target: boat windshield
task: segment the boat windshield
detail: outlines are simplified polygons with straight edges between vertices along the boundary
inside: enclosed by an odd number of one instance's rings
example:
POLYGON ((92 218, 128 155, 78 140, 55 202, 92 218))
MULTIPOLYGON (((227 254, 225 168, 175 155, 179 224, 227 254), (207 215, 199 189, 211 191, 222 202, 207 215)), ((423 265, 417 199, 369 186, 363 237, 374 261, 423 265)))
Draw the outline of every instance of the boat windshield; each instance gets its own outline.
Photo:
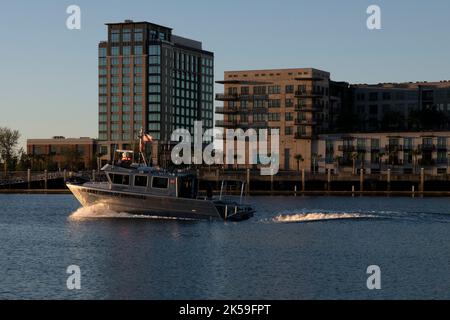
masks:
POLYGON ((197 181, 195 177, 190 175, 188 176, 179 177, 178 186, 179 189, 178 196, 182 198, 196 198, 197 196, 197 181))
POLYGON ((134 159, 134 152, 129 150, 116 150, 116 152, 114 158, 114 165, 116 165, 125 168, 130 168, 133 163, 134 159))

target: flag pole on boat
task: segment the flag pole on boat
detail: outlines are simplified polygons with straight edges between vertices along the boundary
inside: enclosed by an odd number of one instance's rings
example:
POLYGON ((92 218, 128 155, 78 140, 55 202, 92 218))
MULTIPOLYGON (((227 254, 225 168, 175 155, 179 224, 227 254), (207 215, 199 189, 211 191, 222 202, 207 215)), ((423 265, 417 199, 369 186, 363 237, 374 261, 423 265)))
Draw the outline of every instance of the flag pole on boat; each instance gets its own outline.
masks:
POLYGON ((148 165, 145 154, 145 144, 146 142, 150 142, 150 144, 153 140, 152 136, 146 133, 144 133, 144 130, 141 126, 141 129, 139 139, 139 152, 145 166, 149 166, 148 165))

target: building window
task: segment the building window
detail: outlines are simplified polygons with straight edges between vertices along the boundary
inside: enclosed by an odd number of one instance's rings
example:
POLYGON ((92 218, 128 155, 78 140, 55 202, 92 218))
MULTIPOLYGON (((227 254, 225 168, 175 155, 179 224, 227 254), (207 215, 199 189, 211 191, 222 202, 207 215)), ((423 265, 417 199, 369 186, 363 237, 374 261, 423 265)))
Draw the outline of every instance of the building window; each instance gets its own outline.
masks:
POLYGON ((404 149, 407 150, 412 150, 413 148, 413 138, 404 138, 404 149))
POLYGON ((293 127, 285 127, 285 135, 293 135, 293 127))
POLYGON ((152 74, 159 74, 161 73, 160 66, 150 66, 149 69, 149 73, 152 74))
POLYGON ((281 106, 280 103, 280 99, 270 99, 268 103, 268 107, 271 108, 279 108, 281 106))
POLYGON ((257 95, 265 95, 266 93, 266 87, 264 86, 256 86, 252 89, 254 90, 254 94, 257 95))
POLYGON ((285 121, 293 121, 293 113, 286 113, 285 116, 285 121))
POLYGON ((378 92, 371 92, 369 95, 369 100, 372 101, 377 101, 378 99, 378 92))
POLYGON ((120 54, 120 47, 112 47, 111 50, 111 55, 114 56, 119 56, 120 54))
POLYGON ((161 52, 161 49, 159 45, 150 45, 149 48, 149 55, 152 56, 160 56, 161 52))
POLYGON ((286 94, 293 94, 294 92, 294 86, 292 85, 287 85, 285 88, 286 94))
POLYGON ((280 113, 269 113, 268 116, 268 120, 271 121, 280 121, 280 113))
POLYGON ((143 53, 143 47, 139 45, 140 46, 135 46, 134 49, 134 54, 137 55, 142 55, 143 53))
POLYGON ((269 86, 268 89, 268 93, 271 94, 280 94, 280 86, 278 85, 274 85, 276 86, 269 86))
POLYGON ((112 33, 111 36, 111 42, 115 43, 120 42, 120 33, 112 33))
POLYGON ((99 48, 99 57, 104 58, 107 56, 107 48, 99 48))
POLYGON ((136 29, 134 35, 134 40, 137 42, 143 41, 143 30, 141 29, 136 29))
POLYGON ((123 56, 127 56, 131 55, 131 47, 129 46, 124 46, 122 49, 123 56))
POLYGON ((438 137, 438 148, 442 149, 446 149, 447 147, 447 137, 438 137))
POLYGON ((124 29, 123 38, 123 42, 131 42, 131 30, 129 29, 124 29))

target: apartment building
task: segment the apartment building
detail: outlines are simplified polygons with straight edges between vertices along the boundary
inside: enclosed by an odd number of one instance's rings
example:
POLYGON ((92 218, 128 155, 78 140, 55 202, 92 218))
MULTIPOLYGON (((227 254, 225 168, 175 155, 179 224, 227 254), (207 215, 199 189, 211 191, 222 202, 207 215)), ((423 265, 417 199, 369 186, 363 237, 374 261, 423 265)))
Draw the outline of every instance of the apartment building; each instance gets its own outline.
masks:
POLYGON ((369 132, 388 130, 392 131, 415 130, 423 128, 449 130, 449 121, 444 117, 450 117, 450 81, 443 81, 439 82, 421 82, 399 83, 383 83, 374 85, 358 84, 349 85, 349 89, 353 97, 353 106, 358 122, 354 130, 369 132), (429 112, 435 112, 434 120, 429 112), (432 119, 427 120, 427 114, 426 110, 432 119))
POLYGON ((329 111, 330 103, 330 95, 329 91, 330 73, 312 68, 299 68, 297 69, 258 70, 236 71, 227 71, 224 75, 224 80, 216 82, 224 85, 224 93, 216 94, 216 100, 223 101, 224 106, 216 108, 216 113, 223 115, 223 120, 216 121, 216 126, 226 129, 233 129, 240 128, 244 130, 265 128, 270 129, 280 129, 280 151, 279 160, 281 170, 291 170, 296 168, 295 156, 301 154, 304 158, 305 166, 311 166, 311 148, 313 139, 319 134, 327 132, 330 127, 329 111))

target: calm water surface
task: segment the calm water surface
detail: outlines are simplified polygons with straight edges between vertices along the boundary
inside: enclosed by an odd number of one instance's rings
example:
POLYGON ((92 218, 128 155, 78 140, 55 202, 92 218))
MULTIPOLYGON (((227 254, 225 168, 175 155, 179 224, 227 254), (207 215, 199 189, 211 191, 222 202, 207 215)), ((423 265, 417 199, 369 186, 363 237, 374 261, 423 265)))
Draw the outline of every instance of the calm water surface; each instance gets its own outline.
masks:
POLYGON ((152 219, 129 217, 123 214, 89 209, 79 209, 79 203, 70 195, 0 195, 0 298, 55 299, 301 299, 363 299, 450 298, 450 198, 357 198, 335 197, 260 197, 247 199, 258 209, 255 218, 239 223, 178 221, 160 221, 152 219), (382 291, 369 291, 366 286, 368 265, 379 265, 382 272, 382 291), (66 286, 68 265, 79 265, 82 273, 81 290, 69 291, 66 286))

